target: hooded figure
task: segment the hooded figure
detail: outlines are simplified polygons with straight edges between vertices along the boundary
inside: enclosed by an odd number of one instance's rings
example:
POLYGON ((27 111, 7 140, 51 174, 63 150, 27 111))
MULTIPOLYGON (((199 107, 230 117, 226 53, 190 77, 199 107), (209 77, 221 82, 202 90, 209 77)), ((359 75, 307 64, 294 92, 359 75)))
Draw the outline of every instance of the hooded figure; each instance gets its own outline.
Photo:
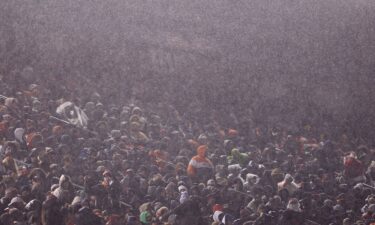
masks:
POLYGON ((283 181, 278 183, 278 191, 285 189, 288 191, 289 195, 292 195, 301 187, 292 180, 294 180, 292 176, 290 174, 286 174, 284 179, 283 181))
POLYGON ((211 176, 214 167, 211 161, 208 159, 206 157, 207 146, 206 145, 202 145, 197 148, 197 155, 193 157, 190 161, 188 165, 187 172, 189 176, 194 177, 202 178, 211 176))
POLYGON ((189 199, 189 195, 187 191, 187 188, 184 186, 182 185, 178 187, 178 189, 180 193, 180 202, 181 204, 185 202, 189 199))
POLYGON ((62 203, 69 203, 72 201, 73 197, 73 191, 71 182, 69 177, 65 175, 61 175, 60 179, 59 180, 59 187, 57 188, 53 191, 53 195, 62 203))
POLYGON ((228 156, 228 163, 230 164, 234 164, 238 163, 242 166, 246 166, 250 159, 249 160, 249 155, 244 153, 240 153, 239 149, 235 148, 231 150, 231 156, 228 156))
POLYGON ((195 196, 192 196, 183 203, 176 207, 170 214, 175 214, 177 215, 176 222, 175 224, 184 225, 199 225, 201 221, 201 214, 200 210, 199 201, 195 196))
POLYGON ((26 148, 26 140, 24 135, 25 133, 25 129, 23 128, 16 128, 14 132, 15 140, 16 138, 17 142, 21 144, 23 148, 25 146, 26 148))
POLYGON ((253 187, 257 186, 258 183, 260 179, 258 175, 250 173, 249 172, 246 176, 246 182, 244 184, 244 188, 247 190, 252 190, 253 187))

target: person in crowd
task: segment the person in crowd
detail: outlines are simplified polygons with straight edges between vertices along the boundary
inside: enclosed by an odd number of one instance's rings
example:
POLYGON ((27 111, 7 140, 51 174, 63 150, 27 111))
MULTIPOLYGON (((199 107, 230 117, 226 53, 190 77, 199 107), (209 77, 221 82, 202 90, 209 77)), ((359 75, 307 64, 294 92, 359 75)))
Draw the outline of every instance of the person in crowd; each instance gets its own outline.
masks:
POLYGON ((208 148, 207 145, 202 145, 197 148, 197 155, 193 157, 192 158, 189 163, 187 170, 188 175, 194 179, 198 180, 196 181, 200 181, 209 180, 206 178, 211 178, 213 170, 213 165, 211 161, 206 157, 206 153, 208 148))
POLYGON ((233 111, 222 117, 214 110, 205 111, 204 105, 197 100, 186 109, 165 99, 148 101, 144 99, 115 100, 99 90, 90 87, 72 88, 75 84, 65 81, 36 79, 32 81, 19 79, 16 83, 14 79, 0 79, 6 98, 0 99, 0 225, 16 224, 39 225, 202 225, 210 224, 225 225, 251 224, 256 225, 300 225, 307 224, 336 225, 375 224, 375 167, 373 146, 355 138, 349 133, 338 134, 336 130, 329 131, 318 121, 311 120, 308 127, 302 124, 300 128, 291 128, 283 125, 250 120, 240 113, 233 111), (66 109, 65 114, 58 114, 55 109, 68 100, 75 106, 66 109), (70 120, 79 121, 86 118, 82 123, 71 124, 70 120), (320 134, 318 130, 324 130, 325 135, 320 134))

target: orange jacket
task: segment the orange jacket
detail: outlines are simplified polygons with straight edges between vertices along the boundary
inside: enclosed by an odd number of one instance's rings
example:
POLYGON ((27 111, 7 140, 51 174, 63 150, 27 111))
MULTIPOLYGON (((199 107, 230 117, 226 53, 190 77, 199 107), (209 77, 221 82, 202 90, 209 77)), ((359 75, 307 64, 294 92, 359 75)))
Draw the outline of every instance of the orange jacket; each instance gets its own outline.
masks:
POLYGON ((207 150, 207 146, 206 145, 202 145, 197 148, 197 152, 198 154, 191 159, 188 166, 187 171, 188 175, 191 176, 195 176, 197 172, 197 169, 202 168, 213 168, 213 165, 211 161, 205 157, 205 154, 207 150))

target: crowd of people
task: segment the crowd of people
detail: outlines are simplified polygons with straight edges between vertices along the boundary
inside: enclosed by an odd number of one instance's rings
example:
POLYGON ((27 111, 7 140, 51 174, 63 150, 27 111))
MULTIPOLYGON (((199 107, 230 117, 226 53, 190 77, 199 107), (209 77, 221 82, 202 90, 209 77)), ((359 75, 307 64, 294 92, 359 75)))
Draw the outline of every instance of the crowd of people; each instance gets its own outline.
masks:
POLYGON ((252 123, 238 122, 234 115, 228 116, 224 124, 217 112, 204 110, 197 105, 182 112, 163 101, 144 102, 126 99, 116 103, 101 96, 100 90, 91 90, 83 85, 73 92, 63 82, 39 80, 14 79, 9 75, 0 80, 1 97, 0 106, 0 158, 0 225, 152 225, 294 225, 311 224, 332 225, 375 224, 375 172, 374 149, 344 133, 338 136, 330 136, 329 131, 323 134, 317 131, 320 124, 308 124, 293 131, 276 124, 259 125, 252 123), (57 113, 56 109, 65 102, 71 102, 73 106, 64 113, 57 113))

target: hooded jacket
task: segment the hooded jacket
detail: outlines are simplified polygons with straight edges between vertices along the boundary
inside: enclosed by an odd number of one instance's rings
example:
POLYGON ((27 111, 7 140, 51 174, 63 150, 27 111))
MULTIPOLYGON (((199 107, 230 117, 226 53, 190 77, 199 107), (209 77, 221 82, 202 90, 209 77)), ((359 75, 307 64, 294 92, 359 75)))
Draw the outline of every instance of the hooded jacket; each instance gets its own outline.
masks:
POLYGON ((72 201, 73 197, 72 193, 74 192, 71 189, 72 186, 70 182, 70 178, 68 176, 64 175, 62 175, 59 180, 59 187, 57 188, 53 191, 53 195, 62 203, 69 203, 72 201), (64 185, 65 182, 69 182, 69 186, 65 189, 63 185, 64 185))

